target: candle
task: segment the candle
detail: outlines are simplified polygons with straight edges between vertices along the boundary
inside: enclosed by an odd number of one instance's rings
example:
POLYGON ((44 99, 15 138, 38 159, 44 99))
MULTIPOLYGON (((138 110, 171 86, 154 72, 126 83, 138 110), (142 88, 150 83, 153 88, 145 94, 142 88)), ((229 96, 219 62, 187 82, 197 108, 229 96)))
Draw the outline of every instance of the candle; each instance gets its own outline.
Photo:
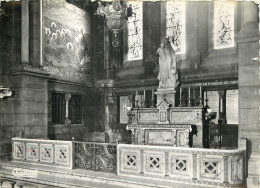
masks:
POLYGON ((193 100, 195 100, 195 93, 194 84, 193 87, 193 100))
POLYGON ((180 86, 180 101, 182 97, 182 88, 180 86))
POLYGON ((188 96, 190 100, 190 86, 188 89, 188 96))

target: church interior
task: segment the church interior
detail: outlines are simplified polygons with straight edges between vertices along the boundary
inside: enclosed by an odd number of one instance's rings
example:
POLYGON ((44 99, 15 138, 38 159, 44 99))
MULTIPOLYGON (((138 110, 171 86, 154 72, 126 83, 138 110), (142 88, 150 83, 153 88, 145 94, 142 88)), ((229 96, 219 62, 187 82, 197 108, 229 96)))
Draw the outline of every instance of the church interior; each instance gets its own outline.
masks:
POLYGON ((160 1, 110 0, 0 0, 0 187, 12 188, 41 187, 174 187, 241 187, 256 188, 260 186, 260 78, 259 43, 259 1, 178 1, 172 0, 160 1))

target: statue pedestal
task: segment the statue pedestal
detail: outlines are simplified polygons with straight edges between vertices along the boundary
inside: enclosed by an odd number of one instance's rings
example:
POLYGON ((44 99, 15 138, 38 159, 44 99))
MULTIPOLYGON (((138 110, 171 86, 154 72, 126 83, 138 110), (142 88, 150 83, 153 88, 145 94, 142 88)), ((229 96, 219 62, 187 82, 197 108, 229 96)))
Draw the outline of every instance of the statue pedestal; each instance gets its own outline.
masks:
POLYGON ((157 107, 163 100, 164 102, 164 98, 166 100, 168 104, 172 105, 172 107, 175 107, 175 94, 176 92, 174 88, 168 88, 166 89, 156 89, 158 90, 154 93, 157 95, 157 107))

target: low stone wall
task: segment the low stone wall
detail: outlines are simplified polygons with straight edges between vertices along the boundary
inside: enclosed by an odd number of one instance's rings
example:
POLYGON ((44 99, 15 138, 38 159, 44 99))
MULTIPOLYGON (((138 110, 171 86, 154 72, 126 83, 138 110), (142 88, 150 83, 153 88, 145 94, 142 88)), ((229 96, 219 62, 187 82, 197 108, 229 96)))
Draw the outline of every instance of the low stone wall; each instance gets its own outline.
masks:
MULTIPOLYGON (((242 185, 245 179, 246 149, 244 148, 233 150, 204 149, 198 148, 182 148, 162 146, 138 145, 117 144, 117 174, 126 176, 143 177, 155 179, 161 179, 169 181, 177 181, 189 183, 197 183, 207 185, 214 185, 218 186, 229 185, 242 185)), ((246 140, 241 140, 243 146, 245 141, 246 140)))
POLYGON ((73 149, 73 143, 72 141, 68 141, 46 140, 34 139, 16 138, 12 138, 12 144, 13 150, 12 148, 13 161, 16 161, 28 163, 34 163, 43 165, 56 166, 72 169, 74 164, 73 161, 74 150, 73 149))

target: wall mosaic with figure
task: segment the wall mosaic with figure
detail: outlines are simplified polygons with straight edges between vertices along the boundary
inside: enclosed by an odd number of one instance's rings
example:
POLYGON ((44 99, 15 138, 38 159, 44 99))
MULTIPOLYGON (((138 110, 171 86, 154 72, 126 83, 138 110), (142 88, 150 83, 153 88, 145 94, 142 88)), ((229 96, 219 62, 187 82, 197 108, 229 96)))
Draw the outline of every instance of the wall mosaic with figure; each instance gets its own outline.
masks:
POLYGON ((74 81, 86 82, 90 79, 91 67, 91 58, 90 53, 91 48, 90 27, 90 19, 88 13, 81 9, 80 9, 73 5, 66 2, 66 0, 43 0, 43 53, 44 69, 56 78, 74 81))

